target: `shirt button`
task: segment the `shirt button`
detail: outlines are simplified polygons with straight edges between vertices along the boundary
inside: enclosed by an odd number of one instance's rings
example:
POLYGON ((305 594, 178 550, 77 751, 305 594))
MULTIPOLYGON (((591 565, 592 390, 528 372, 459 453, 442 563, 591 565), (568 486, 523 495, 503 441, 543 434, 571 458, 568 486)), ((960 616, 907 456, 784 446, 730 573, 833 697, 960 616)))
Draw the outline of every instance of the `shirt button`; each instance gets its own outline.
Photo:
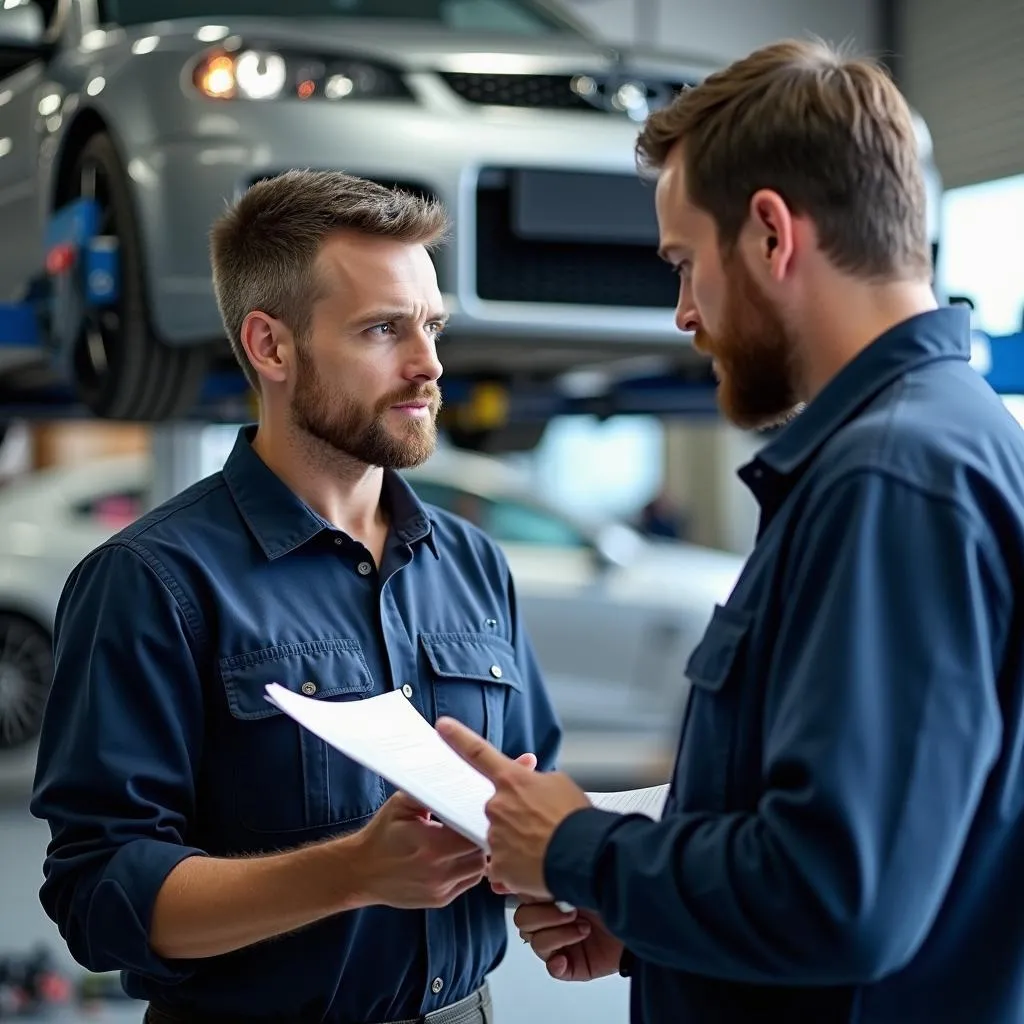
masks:
POLYGON ((364 576, 370 574, 372 570, 372 565, 368 562, 364 561, 359 563, 357 567, 358 573, 364 576))
POLYGON ((492 665, 490 668, 490 673, 494 678, 499 679, 503 676, 503 671, 500 666, 496 665, 492 665))
POLYGON ((317 687, 315 683, 311 681, 307 681, 302 684, 301 689, 302 693, 308 696, 314 695, 317 691, 317 687))
POLYGON ((407 683, 402 686, 402 692, 406 698, 411 698, 413 693, 413 687, 407 683))
POLYGON ((340 546, 344 544, 344 539, 340 537, 334 537, 334 544, 340 546))
POLYGON ((436 995, 440 993, 445 985, 443 981, 439 976, 431 982, 431 991, 436 995))

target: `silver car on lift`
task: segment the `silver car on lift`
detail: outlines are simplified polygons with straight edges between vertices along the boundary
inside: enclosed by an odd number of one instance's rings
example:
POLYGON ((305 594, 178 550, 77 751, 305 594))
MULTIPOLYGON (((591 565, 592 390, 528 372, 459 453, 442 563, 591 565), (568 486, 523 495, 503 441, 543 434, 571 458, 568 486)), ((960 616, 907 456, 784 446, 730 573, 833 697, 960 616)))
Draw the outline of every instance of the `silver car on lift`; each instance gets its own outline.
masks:
MULTIPOLYGON (((652 191, 634 172, 634 145, 639 122, 686 84, 701 80, 715 65, 708 60, 621 49, 596 40, 555 0, 270 0, 2 0, 0 15, 0 301, 24 295, 44 266, 46 227, 53 211, 81 197, 97 200, 100 237, 119 252, 120 286, 114 303, 51 326, 50 344, 64 354, 81 400, 98 416, 158 420, 187 411, 210 365, 229 359, 211 287, 207 250, 208 227, 223 207, 254 181, 292 167, 335 168, 438 196, 455 216, 454 239, 438 257, 439 278, 452 315, 444 357, 448 376, 550 383, 566 371, 662 356, 670 366, 704 367, 672 324, 677 282, 657 258, 652 191)), ((38 351, 0 363, 0 392, 40 379, 38 351)), ((937 204, 938 182, 924 125, 921 149, 937 204)))

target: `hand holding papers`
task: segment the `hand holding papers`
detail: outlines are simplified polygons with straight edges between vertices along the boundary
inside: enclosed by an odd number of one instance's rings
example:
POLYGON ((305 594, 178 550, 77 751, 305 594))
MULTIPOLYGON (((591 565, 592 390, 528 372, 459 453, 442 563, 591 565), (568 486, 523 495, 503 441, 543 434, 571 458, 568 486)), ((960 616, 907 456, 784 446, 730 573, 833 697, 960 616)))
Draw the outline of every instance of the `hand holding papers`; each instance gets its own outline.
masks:
MULTIPOLYGON (((489 853, 486 805, 496 793, 495 786, 489 777, 462 757, 433 728, 399 690, 362 700, 339 702, 313 700, 273 683, 266 687, 268 700, 324 741, 387 780, 434 813, 438 819, 489 853)), ((668 786, 622 792, 585 794, 595 806, 623 813, 643 813, 655 818, 660 817, 668 786)))
POLYGON ((339 702, 313 700, 273 683, 267 686, 267 698, 292 718, 337 749, 379 775, 432 811, 441 821, 487 851, 488 822, 483 808, 494 793, 493 783, 457 755, 399 690, 362 700, 339 702))
POLYGON ((552 899, 545 882, 545 853, 555 832, 565 820, 579 810, 590 809, 591 805, 585 794, 571 778, 560 772, 535 772, 526 770, 460 722, 448 717, 441 717, 435 728, 450 746, 466 761, 488 778, 496 788, 484 811, 489 822, 488 838, 490 850, 488 873, 491 882, 527 897, 552 899))

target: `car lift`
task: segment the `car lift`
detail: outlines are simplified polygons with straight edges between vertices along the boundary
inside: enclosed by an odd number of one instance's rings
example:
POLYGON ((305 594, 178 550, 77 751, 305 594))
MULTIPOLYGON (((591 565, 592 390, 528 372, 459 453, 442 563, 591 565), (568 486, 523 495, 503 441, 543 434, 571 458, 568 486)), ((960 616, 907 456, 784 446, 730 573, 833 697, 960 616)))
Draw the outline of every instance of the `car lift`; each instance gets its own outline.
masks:
MULTIPOLYGON (((55 213, 47 229, 44 272, 21 303, 0 303, 0 348, 42 349, 62 385, 39 392, 5 396, 0 379, 0 422, 9 419, 89 418, 74 396, 71 371, 71 351, 84 310, 113 304, 118 298, 118 250, 109 238, 98 236, 99 209, 91 199, 78 199, 55 213)), ((467 432, 492 430, 518 424, 542 424, 557 416, 587 414, 603 419, 618 415, 643 414, 671 418, 715 415, 715 383, 709 374, 686 378, 676 373, 655 373, 607 380, 592 376, 582 383, 569 374, 557 385, 532 386, 445 376, 445 423, 467 432)), ((1000 394, 1024 395, 1024 332, 995 338, 977 330, 974 335, 972 362, 1000 394)), ((252 418, 254 406, 241 371, 210 374, 196 408, 185 421, 189 438, 201 424, 241 422, 252 418)), ((174 434, 176 423, 157 428, 174 434)))

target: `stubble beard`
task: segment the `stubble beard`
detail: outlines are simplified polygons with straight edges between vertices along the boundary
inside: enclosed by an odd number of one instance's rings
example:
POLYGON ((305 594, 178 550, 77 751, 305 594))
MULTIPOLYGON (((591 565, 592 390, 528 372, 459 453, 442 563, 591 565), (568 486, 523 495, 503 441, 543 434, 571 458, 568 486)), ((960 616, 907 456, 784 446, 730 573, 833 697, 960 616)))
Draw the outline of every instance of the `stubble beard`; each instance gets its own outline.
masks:
POLYGON ((412 386, 384 397, 369 411, 349 395, 332 396, 307 353, 300 345, 297 349, 298 376, 291 409, 293 424, 299 431, 315 441, 362 464, 396 470, 412 468, 425 462, 435 451, 437 443, 436 419, 441 403, 440 389, 433 383, 412 386), (391 406, 414 401, 429 401, 429 415, 422 418, 409 418, 398 431, 389 428, 388 417, 391 406))
POLYGON ((767 429, 789 421, 799 408, 795 341, 777 311, 760 289, 739 255, 734 253, 723 261, 727 282, 722 328, 715 337, 700 329, 695 335, 694 348, 714 358, 718 379, 718 404, 724 416, 741 429, 767 429))

